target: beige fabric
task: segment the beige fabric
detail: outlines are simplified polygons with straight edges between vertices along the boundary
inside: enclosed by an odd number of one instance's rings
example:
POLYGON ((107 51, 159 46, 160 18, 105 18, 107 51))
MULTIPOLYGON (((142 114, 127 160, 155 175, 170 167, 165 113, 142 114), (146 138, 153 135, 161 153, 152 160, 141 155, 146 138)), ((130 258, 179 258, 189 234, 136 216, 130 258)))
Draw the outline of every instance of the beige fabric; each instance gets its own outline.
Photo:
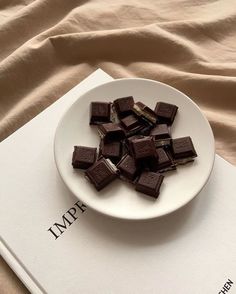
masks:
MULTIPOLYGON (((118 0, 114 1, 108 0, 34 0, 0 0, 0 140, 5 138, 61 96, 99 66, 114 77, 143 77, 162 81, 179 89, 191 97, 201 108, 208 117, 215 135, 217 152, 231 163, 236 164, 236 6, 234 0, 141 0, 118 0)), ((6 290, 8 286, 5 275, 0 281, 0 293, 14 293, 6 290)))
POLYGON ((27 294, 29 293, 22 283, 21 283, 17 277, 2 258, 0 258, 0 293, 3 294, 27 294))

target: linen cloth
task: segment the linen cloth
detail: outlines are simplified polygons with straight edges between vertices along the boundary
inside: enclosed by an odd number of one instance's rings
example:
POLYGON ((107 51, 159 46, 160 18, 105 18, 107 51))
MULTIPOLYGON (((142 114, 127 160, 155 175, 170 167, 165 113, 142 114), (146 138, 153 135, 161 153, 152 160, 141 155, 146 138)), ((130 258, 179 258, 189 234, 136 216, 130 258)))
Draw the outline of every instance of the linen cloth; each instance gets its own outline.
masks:
MULTIPOLYGON (((59 98, 93 71, 99 67, 115 78, 128 77, 139 77, 148 78, 164 82, 184 92, 198 104, 209 120, 215 136, 217 153, 232 163, 236 165, 236 6, 234 0, 133 0, 126 1, 122 0, 69 0, 0 0, 0 141, 5 138, 48 106, 59 98)), ((0 261, 0 293, 27 293, 2 261, 0 261)))

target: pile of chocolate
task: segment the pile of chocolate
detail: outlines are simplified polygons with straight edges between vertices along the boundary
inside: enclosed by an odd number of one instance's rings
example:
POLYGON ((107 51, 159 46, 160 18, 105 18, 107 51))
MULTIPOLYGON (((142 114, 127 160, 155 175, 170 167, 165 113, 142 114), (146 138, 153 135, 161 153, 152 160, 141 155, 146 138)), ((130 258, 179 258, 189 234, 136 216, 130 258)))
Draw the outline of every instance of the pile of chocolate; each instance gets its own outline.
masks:
POLYGON ((132 96, 115 99, 114 103, 98 102, 92 102, 90 106, 90 125, 97 125, 98 133, 101 138, 98 154, 96 148, 81 146, 74 146, 74 150, 72 158, 72 164, 73 168, 85 169, 85 176, 95 187, 99 191, 118 177, 122 180, 132 183, 137 191, 147 194, 155 198, 159 195, 159 191, 164 178, 163 173, 172 170, 176 170, 177 165, 184 164, 193 160, 197 155, 190 137, 175 138, 171 138, 170 130, 175 118, 178 108, 176 105, 161 102, 157 102, 156 106, 154 111, 140 101, 135 103, 132 96))

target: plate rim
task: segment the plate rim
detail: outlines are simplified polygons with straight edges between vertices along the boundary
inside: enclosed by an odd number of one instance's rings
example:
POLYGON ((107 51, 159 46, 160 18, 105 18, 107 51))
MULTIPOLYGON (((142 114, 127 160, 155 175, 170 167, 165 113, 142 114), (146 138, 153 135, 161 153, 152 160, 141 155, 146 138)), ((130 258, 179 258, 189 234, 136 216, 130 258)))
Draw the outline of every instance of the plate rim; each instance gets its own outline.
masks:
POLYGON ((194 199, 201 191, 205 186, 209 179, 213 169, 215 160, 215 141, 213 131, 209 122, 205 115, 197 104, 189 97, 184 93, 177 89, 165 83, 151 79, 144 78, 140 78, 134 77, 136 78, 121 78, 106 82, 92 88, 85 92, 81 95, 69 106, 65 109, 59 120, 56 128, 54 134, 53 148, 54 158, 55 164, 60 177, 65 185, 74 196, 80 201, 81 201, 80 197, 72 191, 71 187, 68 185, 62 175, 59 167, 56 149, 56 144, 58 136, 58 131, 63 122, 65 117, 70 110, 74 107, 74 105, 78 103, 78 100, 83 99, 83 97, 89 95, 89 93, 108 84, 112 84, 121 82, 126 81, 140 81, 149 82, 163 86, 168 88, 182 95, 193 104, 198 110, 207 125, 210 132, 210 136, 212 149, 211 158, 211 165, 208 171, 207 176, 203 184, 191 198, 186 200, 180 205, 174 208, 155 216, 148 217, 142 217, 132 218, 128 217, 120 216, 108 213, 104 211, 99 210, 89 204, 83 202, 86 206, 94 211, 103 215, 108 216, 112 218, 117 219, 129 221, 144 221, 151 220, 166 216, 184 207, 194 199))

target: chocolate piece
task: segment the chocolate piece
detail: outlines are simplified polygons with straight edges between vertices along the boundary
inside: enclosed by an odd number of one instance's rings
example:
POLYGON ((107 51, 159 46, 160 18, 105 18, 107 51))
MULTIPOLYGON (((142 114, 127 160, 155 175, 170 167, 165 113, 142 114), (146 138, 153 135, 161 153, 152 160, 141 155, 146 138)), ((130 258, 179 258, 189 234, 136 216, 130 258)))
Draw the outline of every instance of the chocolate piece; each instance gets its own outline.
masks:
POLYGON ((130 115, 125 117, 126 118, 121 119, 121 123, 126 130, 130 130, 134 129, 138 127, 140 127, 140 125, 139 121, 135 115, 133 114, 130 115))
POLYGON ((72 159, 72 164, 73 168, 84 169, 86 169, 93 165, 96 160, 97 154, 97 148, 81 146, 74 146, 74 149, 72 159))
POLYGON ((158 197, 160 188, 163 181, 164 177, 162 174, 151 172, 143 172, 138 180, 136 184, 136 188, 135 189, 140 192, 144 193, 155 198, 157 198, 158 197))
POLYGON ((153 124, 155 124, 157 120, 157 116, 155 112, 147 106, 141 102, 136 102, 133 107, 133 111, 139 116, 142 117, 147 120, 153 124))
POLYGON ((171 140, 170 138, 168 139, 163 139, 155 140, 155 145, 157 148, 162 147, 166 149, 169 149, 171 145, 171 140))
POLYGON ((120 120, 122 122, 118 125, 123 129, 126 138, 134 135, 139 132, 139 131, 142 127, 142 125, 140 125, 139 121, 135 115, 134 114, 130 114, 132 115, 129 115, 120 120))
POLYGON ((122 157, 127 154, 129 154, 129 150, 127 145, 126 140, 123 140, 121 143, 122 157))
POLYGON ((156 172, 158 170, 157 166, 158 168, 158 155, 156 151, 156 154, 154 156, 144 159, 146 160, 139 161, 141 162, 141 166, 143 170, 144 172, 144 170, 156 172))
POLYGON ((118 171, 115 166, 111 163, 109 159, 101 158, 93 164, 90 168, 85 171, 85 175, 95 187, 99 192, 102 189, 110 183, 117 177, 117 173, 118 171))
POLYGON ((136 177, 138 174, 139 169, 138 168, 135 162, 134 158, 127 154, 121 159, 122 160, 118 163, 117 167, 120 171, 121 178, 131 180, 129 181, 133 181, 136 177))
POLYGON ((158 148, 156 149, 158 156, 158 163, 155 169, 155 171, 162 172, 164 172, 172 170, 176 170, 176 167, 172 160, 166 151, 162 148, 158 148))
POLYGON ((119 125, 124 132, 125 133, 125 137, 128 138, 137 134, 141 133, 143 129, 147 127, 145 126, 141 124, 140 123, 137 127, 133 127, 135 128, 129 130, 125 129, 123 125, 121 124, 119 124, 119 125))
POLYGON ((189 137, 185 137, 174 139, 172 139, 172 147, 171 149, 174 161, 179 164, 184 164, 188 162, 193 160, 196 156, 197 158, 197 154, 193 145, 191 138, 188 136, 189 137))
POLYGON ((143 127, 139 132, 140 135, 148 136, 149 135, 151 130, 152 130, 153 126, 154 125, 148 124, 144 125, 143 127))
POLYGON ((155 144, 156 147, 169 146, 170 146, 171 140, 170 134, 169 131, 169 127, 166 125, 168 124, 158 124, 151 130, 150 135, 151 136, 154 138, 155 144))
POLYGON ((103 157, 111 159, 113 163, 114 162, 116 163, 120 160, 121 156, 121 142, 113 142, 105 143, 104 140, 101 140, 100 147, 100 155, 104 156, 103 157))
POLYGON ((90 125, 94 125, 111 122, 111 103, 103 102, 91 102, 90 109, 90 125))
POLYGON ((171 138, 170 136, 169 129, 167 125, 168 124, 160 124, 156 125, 152 130, 151 129, 150 136, 153 136, 155 140, 162 139, 171 138))
POLYGON ((132 140, 130 145, 131 147, 131 151, 135 159, 135 160, 146 159, 151 158, 156 156, 156 150, 154 142, 152 138, 150 137, 144 137, 142 138, 134 139, 132 140))
POLYGON ((155 109, 155 112, 157 116, 158 120, 158 122, 168 124, 166 125, 171 125, 173 122, 175 118, 178 108, 177 106, 172 104, 161 102, 157 102, 155 109))
POLYGON ((133 114, 134 115, 130 115, 122 119, 121 120, 120 127, 124 130, 126 138, 133 136, 137 134, 149 134, 150 130, 152 126, 142 119, 133 114))
POLYGON ((130 154, 131 153, 133 152, 130 152, 132 147, 131 146, 131 142, 135 139, 145 138, 143 137, 145 136, 141 135, 136 134, 136 135, 131 136, 126 139, 125 142, 127 148, 130 154))
POLYGON ((124 131, 118 124, 114 123, 108 123, 106 124, 102 124, 98 126, 98 131, 101 137, 102 138, 106 141, 104 142, 117 141, 121 140, 125 138, 125 134, 124 131))
POLYGON ((113 104, 119 118, 125 117, 126 116, 130 114, 132 114, 132 109, 134 104, 134 100, 132 96, 128 96, 128 97, 119 98, 115 100, 114 100, 113 104))

